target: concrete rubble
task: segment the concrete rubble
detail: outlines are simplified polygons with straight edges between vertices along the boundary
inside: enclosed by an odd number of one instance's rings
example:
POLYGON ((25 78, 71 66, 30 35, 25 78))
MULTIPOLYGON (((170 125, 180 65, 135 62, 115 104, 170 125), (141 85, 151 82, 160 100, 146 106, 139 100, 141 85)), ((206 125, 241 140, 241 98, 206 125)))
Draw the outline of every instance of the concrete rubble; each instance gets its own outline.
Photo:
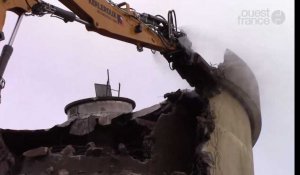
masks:
POLYGON ((192 66, 194 62, 198 63, 201 57, 196 54, 192 56, 191 68, 179 73, 183 77, 188 78, 190 84, 195 84, 195 91, 181 90, 165 94, 166 101, 136 112, 131 112, 135 105, 133 101, 123 98, 117 103, 120 108, 110 105, 116 101, 106 102, 112 111, 116 107, 118 112, 108 113, 104 110, 98 114, 92 113, 98 110, 97 104, 93 107, 90 103, 104 103, 93 99, 85 99, 72 103, 67 107, 68 121, 47 130, 0 130, 0 175, 121 175, 219 175, 223 174, 236 175, 254 175, 252 148, 258 139, 261 129, 261 117, 258 86, 255 76, 247 64, 228 49, 225 54, 224 61, 217 69, 203 63, 192 66), (125 108, 127 112, 119 112, 121 108, 125 108))
POLYGON ((29 175, 52 174, 66 175, 73 174, 113 174, 136 175, 142 174, 149 175, 177 175, 194 174, 209 175, 210 160, 208 155, 202 151, 202 147, 209 139, 214 127, 213 117, 209 107, 209 103, 207 98, 202 98, 193 91, 183 91, 179 90, 173 93, 169 93, 165 95, 167 100, 162 103, 140 111, 132 113, 122 114, 112 120, 110 124, 102 123, 99 117, 92 116, 82 119, 76 119, 54 127, 48 130, 21 131, 9 130, 0 130, 0 174, 6 175, 15 174, 31 174, 29 175))

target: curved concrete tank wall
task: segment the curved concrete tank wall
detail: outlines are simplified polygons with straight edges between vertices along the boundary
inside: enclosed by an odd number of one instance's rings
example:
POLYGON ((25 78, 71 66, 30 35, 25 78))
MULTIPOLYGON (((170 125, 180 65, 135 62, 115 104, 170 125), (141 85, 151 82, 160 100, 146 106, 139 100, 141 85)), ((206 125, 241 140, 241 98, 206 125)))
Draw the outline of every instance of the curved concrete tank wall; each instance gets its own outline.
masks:
POLYGON ((211 175, 254 175, 253 156, 252 148, 255 144, 259 136, 261 129, 261 118, 259 94, 258 84, 252 71, 244 61, 231 51, 227 50, 224 57, 224 63, 220 64, 218 69, 223 70, 224 75, 224 79, 219 81, 222 87, 221 93, 209 99, 211 110, 215 118, 215 129, 211 135, 211 139, 205 144, 204 150, 208 152, 212 161, 211 175))
POLYGON ((220 95, 213 97, 215 98, 210 99, 210 103, 213 113, 215 116, 215 129, 211 136, 211 138, 205 146, 205 151, 209 152, 213 161, 213 164, 211 170, 211 175, 254 175, 253 161, 252 148, 252 140, 250 123, 248 114, 242 105, 227 91, 223 91, 220 95))
POLYGON ((97 98, 92 98, 80 100, 69 104, 65 107, 65 111, 68 116, 68 119, 79 118, 86 118, 90 116, 102 117, 106 117, 109 116, 111 120, 113 117, 123 113, 128 113, 132 112, 135 107, 135 103, 134 101, 127 98, 115 97, 95 97, 97 98))

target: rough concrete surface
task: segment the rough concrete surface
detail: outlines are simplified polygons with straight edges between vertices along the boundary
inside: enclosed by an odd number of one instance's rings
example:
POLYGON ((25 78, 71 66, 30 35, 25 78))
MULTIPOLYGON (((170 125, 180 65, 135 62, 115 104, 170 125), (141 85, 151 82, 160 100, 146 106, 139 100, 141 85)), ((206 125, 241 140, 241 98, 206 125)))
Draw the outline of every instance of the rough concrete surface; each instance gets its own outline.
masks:
POLYGON ((143 174, 147 175, 188 174, 199 174, 208 175, 211 163, 206 153, 202 152, 202 148, 209 139, 210 135, 214 128, 214 124, 209 105, 209 100, 198 95, 193 91, 178 91, 166 94, 167 100, 159 105, 160 107, 151 108, 137 114, 122 114, 112 120, 110 124, 101 124, 101 117, 97 116, 92 116, 83 119, 79 118, 68 122, 62 125, 56 126, 48 130, 21 131, 9 130, 0 130, 1 135, 0 139, 1 143, 0 151, 6 153, 1 155, 0 167, 3 175, 10 174, 28 174, 32 175, 47 174, 122 174, 126 175, 143 174))
MULTIPOLYGON (((80 174, 95 175, 230 175, 254 175, 253 168, 253 162, 252 147, 258 139, 261 127, 258 86, 253 73, 242 60, 230 51, 225 56, 225 62, 218 69, 210 67, 199 54, 182 54, 181 52, 177 55, 189 60, 188 64, 173 63, 179 74, 195 87, 195 91, 181 90, 165 94, 166 101, 148 108, 135 112, 130 112, 135 105, 127 104, 126 108, 121 107, 114 112, 111 102, 107 103, 111 112, 106 111, 94 104, 103 104, 95 99, 86 99, 75 103, 84 106, 81 111, 85 115, 80 115, 80 109, 68 110, 69 120, 48 130, 25 130, 21 131, 11 130, 0 130, 0 175, 49 175, 53 174, 64 175, 80 174), (250 82, 244 81, 250 78, 250 82), (86 101, 92 102, 86 105, 86 101)), ((174 57, 167 55, 171 62, 174 57)), ((73 103, 69 106, 74 107, 73 103)))
POLYGON ((215 129, 211 136, 211 139, 205 145, 205 151, 209 152, 212 158, 213 165, 211 169, 212 175, 254 175, 252 148, 251 130, 249 118, 243 106, 225 90, 221 93, 210 100, 211 107, 214 112, 215 120, 215 129))

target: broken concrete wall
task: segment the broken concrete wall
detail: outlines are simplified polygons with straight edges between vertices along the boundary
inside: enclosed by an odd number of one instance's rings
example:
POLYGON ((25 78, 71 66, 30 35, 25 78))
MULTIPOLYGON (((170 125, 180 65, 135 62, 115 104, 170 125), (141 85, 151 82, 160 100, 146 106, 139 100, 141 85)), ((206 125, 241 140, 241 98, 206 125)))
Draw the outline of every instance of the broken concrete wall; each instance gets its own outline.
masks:
POLYGON ((0 154, 0 171, 3 175, 18 174, 28 174, 32 175, 51 174, 113 174, 134 175, 132 174, 156 175, 253 175, 253 158, 252 154, 253 138, 250 117, 242 103, 224 88, 212 97, 204 97, 193 91, 178 91, 165 95, 166 101, 158 105, 133 113, 121 114, 109 122, 105 122, 98 116, 90 116, 86 118, 75 118, 48 130, 23 131, 7 130, 0 130, 0 154))
POLYGON ((134 113, 112 114, 114 116, 98 116, 92 115, 82 118, 72 118, 63 124, 55 126, 48 130, 23 131, 7 130, 0 130, 0 154, 0 171, 3 175, 22 174, 38 175, 43 174, 90 174, 97 175, 116 174, 131 175, 137 174, 146 175, 253 175, 253 164, 252 147, 257 139, 257 134, 260 130, 255 119, 253 108, 247 108, 247 101, 240 98, 239 94, 233 93, 237 91, 235 86, 231 86, 224 80, 220 87, 216 90, 204 91, 183 91, 179 90, 165 95, 166 101, 158 105, 134 113), (113 119, 103 121, 103 117, 113 119))
POLYGON ((250 123, 248 114, 245 109, 240 102, 224 89, 220 94, 210 99, 210 105, 215 117, 215 129, 211 136, 211 139, 205 145, 205 151, 209 152, 213 164, 211 170, 211 175, 254 175, 252 147, 252 140, 250 123))
MULTIPOLYGON (((214 128, 214 124, 209 105, 208 98, 199 96, 196 92, 190 91, 179 91, 178 92, 166 94, 167 100, 159 105, 147 110, 141 112, 125 114, 121 114, 108 123, 102 123, 101 117, 97 116, 91 116, 87 118, 76 118, 65 123, 54 127, 48 130, 23 131, 7 130, 0 130, 2 143, 1 151, 5 151, 12 155, 14 161, 3 171, 4 175, 13 174, 28 174, 32 175, 49 174, 90 174, 97 175, 116 174, 131 175, 135 174, 152 175, 183 175, 187 174, 200 175, 209 175, 209 171, 211 163, 208 155, 202 151, 204 144, 210 139, 210 135, 214 128)), ((6 162, 0 161, 0 166, 6 166, 6 162)))

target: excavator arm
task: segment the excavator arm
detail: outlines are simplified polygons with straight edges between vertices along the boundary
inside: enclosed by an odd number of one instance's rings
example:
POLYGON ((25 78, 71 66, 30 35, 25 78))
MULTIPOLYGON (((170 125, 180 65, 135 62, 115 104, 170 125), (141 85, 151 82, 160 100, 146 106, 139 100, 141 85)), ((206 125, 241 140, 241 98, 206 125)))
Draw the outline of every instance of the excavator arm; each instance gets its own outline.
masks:
POLYGON ((129 4, 125 2, 118 4, 105 0, 75 0, 71 1, 67 0, 58 0, 61 2, 82 19, 93 24, 87 27, 88 30, 94 31, 105 36, 113 38, 134 44, 139 48, 146 47, 154 50, 163 51, 176 50, 176 45, 170 41, 169 37, 163 32, 169 27, 168 21, 162 18, 161 18, 146 14, 141 14, 132 9, 129 4))
POLYGON ((213 71, 204 59, 198 54, 192 51, 190 47, 185 46, 182 41, 187 37, 185 33, 178 31, 175 10, 169 11, 167 19, 159 15, 152 15, 145 13, 140 13, 131 8, 127 2, 116 4, 109 0, 58 0, 72 11, 67 11, 53 5, 47 3, 41 0, 0 0, 0 28, 1 32, 0 39, 4 40, 4 35, 2 31, 5 20, 5 16, 7 11, 15 12, 19 17, 14 31, 10 40, 9 44, 4 46, 0 59, 0 91, 4 88, 5 82, 3 76, 9 58, 13 51, 12 44, 16 34, 17 29, 24 14, 28 14, 38 16, 42 16, 46 14, 50 14, 58 17, 67 22, 72 22, 76 21, 85 25, 88 31, 93 31, 105 36, 133 44, 137 46, 138 51, 142 51, 144 47, 158 51, 165 57, 173 69, 176 69, 183 79, 186 79, 190 85, 201 91, 203 87, 215 87, 216 81, 212 78, 213 71), (202 85, 205 81, 205 86, 202 85))
MULTIPOLYGON (((7 11, 12 11, 20 15, 24 13, 32 13, 30 14, 41 16, 48 13, 59 16, 65 20, 65 22, 73 22, 76 18, 86 25, 87 30, 96 32, 102 35, 113 38, 130 43, 135 44, 140 51, 144 47, 159 51, 167 51, 176 50, 175 35, 181 34, 177 30, 176 32, 172 22, 168 21, 161 17, 149 15, 151 14, 141 14, 132 9, 129 4, 124 2, 119 4, 116 4, 110 1, 106 0, 58 0, 61 2, 73 12, 69 12, 59 8, 40 0, 2 0, 0 3, 0 30, 2 31, 5 20, 5 15, 7 11), (79 16, 79 19, 75 16, 79 16)), ((5 39, 2 36, 0 39, 5 39)))
POLYGON ((0 3, 0 30, 1 34, 0 36, 0 40, 4 40, 3 27, 5 22, 6 12, 9 11, 15 12, 16 14, 20 15, 26 12, 30 12, 32 6, 38 3, 38 0, 1 0, 0 3))

